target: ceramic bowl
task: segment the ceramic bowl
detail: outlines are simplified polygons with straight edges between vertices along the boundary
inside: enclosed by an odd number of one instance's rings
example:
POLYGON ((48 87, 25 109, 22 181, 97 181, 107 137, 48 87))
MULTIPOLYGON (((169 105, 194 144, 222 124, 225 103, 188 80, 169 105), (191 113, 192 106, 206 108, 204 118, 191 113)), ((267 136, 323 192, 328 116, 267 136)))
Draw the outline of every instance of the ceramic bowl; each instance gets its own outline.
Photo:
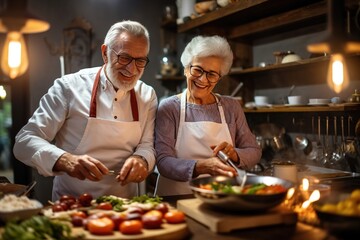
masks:
POLYGON ((255 103, 258 106, 265 106, 269 104, 269 98, 266 96, 256 96, 254 97, 255 103))

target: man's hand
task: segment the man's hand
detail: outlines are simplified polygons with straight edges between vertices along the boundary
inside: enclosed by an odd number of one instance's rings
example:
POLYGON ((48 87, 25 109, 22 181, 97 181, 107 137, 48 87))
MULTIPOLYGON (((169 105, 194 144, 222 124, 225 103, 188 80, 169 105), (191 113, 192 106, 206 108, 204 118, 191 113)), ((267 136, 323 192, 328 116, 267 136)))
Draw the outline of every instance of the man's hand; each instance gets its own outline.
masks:
POLYGON ((68 174, 69 176, 77 178, 81 180, 88 179, 92 181, 98 181, 102 179, 103 175, 106 175, 110 170, 102 163, 98 160, 87 155, 73 155, 68 153, 64 153, 57 161, 53 167, 53 171, 64 172, 68 174))
POLYGON ((140 182, 146 179, 146 178, 148 174, 148 166, 146 160, 144 160, 141 156, 133 155, 128 158, 120 171, 119 175, 116 178, 121 184, 123 186, 131 182, 140 182))

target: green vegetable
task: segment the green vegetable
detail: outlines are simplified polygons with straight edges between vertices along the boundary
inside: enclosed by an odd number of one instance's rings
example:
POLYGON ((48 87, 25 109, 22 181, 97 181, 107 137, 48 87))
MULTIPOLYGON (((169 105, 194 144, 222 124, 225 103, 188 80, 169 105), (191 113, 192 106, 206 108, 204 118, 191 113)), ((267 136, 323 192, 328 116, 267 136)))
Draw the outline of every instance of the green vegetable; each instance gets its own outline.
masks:
POLYGON ((255 194, 257 191, 266 187, 266 185, 262 183, 258 183, 260 184, 255 184, 250 188, 246 191, 246 194, 255 194))
POLYGON ((126 210, 123 207, 124 203, 125 202, 121 199, 115 196, 101 196, 96 199, 96 203, 109 202, 110 202, 113 207, 113 210, 116 211, 120 212, 126 210))
POLYGON ((158 196, 152 197, 147 196, 149 195, 144 194, 144 195, 133 197, 130 201, 130 203, 134 202, 145 203, 153 203, 155 204, 160 203, 162 202, 162 198, 158 196))
POLYGON ((2 236, 1 240, 38 240, 42 239, 51 240, 72 240, 79 239, 79 236, 71 236, 71 228, 69 225, 59 221, 51 220, 49 218, 42 216, 33 216, 33 217, 22 222, 8 222, 5 227, 2 236))

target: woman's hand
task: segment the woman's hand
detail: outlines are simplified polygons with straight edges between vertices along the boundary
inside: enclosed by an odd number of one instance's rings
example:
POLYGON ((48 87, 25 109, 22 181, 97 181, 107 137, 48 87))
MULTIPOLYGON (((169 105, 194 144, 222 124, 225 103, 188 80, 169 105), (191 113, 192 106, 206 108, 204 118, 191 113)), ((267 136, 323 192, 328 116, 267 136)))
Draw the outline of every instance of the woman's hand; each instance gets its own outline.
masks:
POLYGON ((232 177, 236 175, 236 173, 235 169, 228 165, 224 163, 217 157, 213 157, 206 159, 202 160, 198 160, 195 166, 195 172, 197 176, 193 176, 196 177, 201 174, 209 174, 213 176, 219 175, 223 175, 232 177))
POLYGON ((222 142, 216 146, 211 146, 211 147, 213 150, 214 156, 216 156, 218 152, 222 150, 225 154, 227 154, 232 161, 237 163, 239 162, 239 158, 237 153, 234 147, 230 144, 226 142, 222 142))

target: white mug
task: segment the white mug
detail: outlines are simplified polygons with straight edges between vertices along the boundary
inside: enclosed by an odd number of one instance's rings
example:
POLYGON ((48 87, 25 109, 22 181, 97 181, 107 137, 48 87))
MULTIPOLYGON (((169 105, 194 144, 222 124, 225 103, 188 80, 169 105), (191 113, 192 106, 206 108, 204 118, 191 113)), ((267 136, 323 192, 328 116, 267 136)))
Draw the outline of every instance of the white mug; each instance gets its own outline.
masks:
POLYGON ((273 176, 276 177, 283 179, 288 180, 294 183, 297 183, 298 179, 297 178, 297 167, 295 163, 289 162, 279 162, 273 164, 273 176))

